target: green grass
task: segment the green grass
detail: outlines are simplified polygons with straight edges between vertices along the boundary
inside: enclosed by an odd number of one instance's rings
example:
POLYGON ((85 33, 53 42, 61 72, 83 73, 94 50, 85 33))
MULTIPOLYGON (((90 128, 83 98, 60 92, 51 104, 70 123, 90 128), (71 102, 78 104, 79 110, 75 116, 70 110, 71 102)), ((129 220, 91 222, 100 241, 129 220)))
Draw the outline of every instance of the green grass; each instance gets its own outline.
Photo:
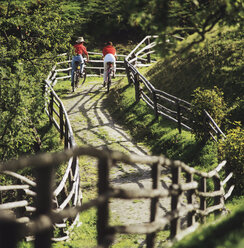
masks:
POLYGON ((71 248, 90 247, 95 247, 96 243, 96 238, 97 234, 96 229, 96 209, 92 208, 80 214, 80 225, 79 227, 75 227, 71 232, 70 239, 69 241, 56 243, 52 246, 55 248, 60 248, 67 247, 71 248))
POLYGON ((200 227, 197 231, 190 235, 189 235, 179 242, 174 245, 173 248, 196 248, 194 247, 203 248, 207 247, 222 248, 239 248, 243 247, 244 243, 244 203, 243 198, 238 200, 239 203, 237 207, 236 205, 232 214, 222 218, 217 221, 209 223, 200 227))

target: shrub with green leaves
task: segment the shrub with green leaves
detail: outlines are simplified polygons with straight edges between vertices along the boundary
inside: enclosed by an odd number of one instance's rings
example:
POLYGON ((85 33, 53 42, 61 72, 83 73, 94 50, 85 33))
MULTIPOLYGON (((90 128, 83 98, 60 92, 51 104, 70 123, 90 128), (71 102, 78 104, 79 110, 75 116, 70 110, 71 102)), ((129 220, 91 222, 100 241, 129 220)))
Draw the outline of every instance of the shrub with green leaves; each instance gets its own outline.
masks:
POLYGON ((223 159, 227 160, 227 164, 225 168, 226 172, 226 176, 227 175, 231 172, 233 172, 233 176, 231 181, 230 183, 235 185, 234 195, 238 195, 240 196, 244 194, 244 139, 244 130, 240 127, 239 123, 236 128, 228 130, 226 137, 226 139, 220 141, 218 146, 219 150, 219 156, 222 161, 223 159))
POLYGON ((209 137, 209 134, 210 128, 206 121, 204 110, 206 110, 210 115, 219 127, 220 126, 226 114, 226 105, 224 101, 223 94, 216 86, 212 89, 205 89, 198 87, 198 88, 194 90, 193 97, 191 109, 192 114, 190 118, 193 124, 193 132, 198 140, 202 141, 206 141, 209 137))

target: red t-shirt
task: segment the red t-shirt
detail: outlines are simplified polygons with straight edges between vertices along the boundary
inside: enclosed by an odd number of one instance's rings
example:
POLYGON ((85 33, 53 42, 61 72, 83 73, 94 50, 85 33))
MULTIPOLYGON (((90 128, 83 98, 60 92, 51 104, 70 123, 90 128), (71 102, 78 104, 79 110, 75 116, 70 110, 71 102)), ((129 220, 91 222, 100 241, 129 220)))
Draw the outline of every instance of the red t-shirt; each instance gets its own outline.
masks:
POLYGON ((77 44, 74 45, 76 55, 77 54, 81 54, 82 56, 83 52, 87 57, 88 53, 86 47, 81 43, 77 44))
POLYGON ((107 54, 111 54, 115 55, 116 54, 116 50, 113 46, 109 45, 108 45, 104 47, 102 53, 103 51, 103 56, 105 56, 107 54))

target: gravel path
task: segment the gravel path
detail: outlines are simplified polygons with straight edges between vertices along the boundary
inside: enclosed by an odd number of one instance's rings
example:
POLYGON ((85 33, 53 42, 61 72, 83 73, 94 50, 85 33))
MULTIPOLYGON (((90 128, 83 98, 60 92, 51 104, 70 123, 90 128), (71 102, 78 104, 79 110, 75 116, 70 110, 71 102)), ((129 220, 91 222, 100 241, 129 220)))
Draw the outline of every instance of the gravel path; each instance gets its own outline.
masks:
MULTIPOLYGON (((107 148, 120 151, 126 153, 134 153, 140 155, 147 155, 148 153, 146 148, 136 143, 128 133, 114 121, 104 106, 104 100, 107 96, 106 89, 102 87, 102 81, 92 81, 88 78, 85 84, 80 87, 73 93, 71 92, 61 99, 62 100, 69 116, 77 144, 90 145, 99 149, 107 148)), ((138 164, 133 165, 118 164, 118 166, 111 171, 111 182, 114 187, 120 187, 130 189, 150 188, 152 184, 150 177, 150 166, 138 164)), ((128 224, 145 222, 149 221, 150 215, 149 217, 150 201, 148 200, 125 200, 115 199, 110 202, 112 221, 121 224, 128 224)), ((160 202, 160 214, 165 214, 170 204, 169 200, 166 199, 160 202)), ((162 176, 164 180, 162 184, 162 188, 167 188, 167 183, 169 179, 166 172, 162 176)))

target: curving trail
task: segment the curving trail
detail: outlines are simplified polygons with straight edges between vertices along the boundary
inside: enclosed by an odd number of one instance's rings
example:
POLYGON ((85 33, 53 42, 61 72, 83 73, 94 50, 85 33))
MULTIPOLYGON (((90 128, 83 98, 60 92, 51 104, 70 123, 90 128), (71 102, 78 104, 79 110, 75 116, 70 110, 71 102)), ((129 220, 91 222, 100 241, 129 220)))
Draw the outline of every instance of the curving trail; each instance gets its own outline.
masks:
MULTIPOLYGON (((97 148, 107 148, 120 151, 126 153, 135 153, 139 155, 148 155, 148 152, 146 148, 136 143, 128 133, 126 130, 125 130, 114 121, 107 110, 104 105, 104 100, 107 96, 106 89, 102 87, 102 80, 91 81, 88 77, 86 83, 78 88, 74 93, 70 92, 61 99, 69 116, 75 137, 76 143, 79 145, 90 145, 97 148)), ((150 200, 125 200, 115 199, 110 202, 112 222, 122 224, 126 224, 139 223, 149 221, 150 204, 150 200)), ((111 170, 111 183, 116 187, 130 188, 135 189, 151 187, 150 168, 146 165, 137 164, 131 165, 120 164, 111 170)), ((165 199, 160 202, 160 210, 164 215, 170 205, 169 200, 165 199)), ((162 188, 167 188, 167 183, 169 179, 167 175, 163 175, 165 180, 162 184, 162 188)), ((116 83, 116 79, 114 79, 112 83, 116 83)))

